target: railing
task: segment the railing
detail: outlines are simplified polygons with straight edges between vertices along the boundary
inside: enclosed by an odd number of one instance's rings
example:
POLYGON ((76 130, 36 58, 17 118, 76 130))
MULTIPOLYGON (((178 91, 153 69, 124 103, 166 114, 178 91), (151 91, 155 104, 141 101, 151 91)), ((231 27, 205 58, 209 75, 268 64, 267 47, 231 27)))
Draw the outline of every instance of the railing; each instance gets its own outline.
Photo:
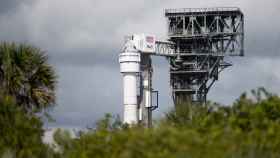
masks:
POLYGON ((173 42, 167 41, 156 41, 156 50, 155 55, 170 56, 174 55, 175 53, 175 47, 174 49, 175 44, 173 42))
POLYGON ((213 37, 216 36, 224 36, 237 35, 241 35, 242 33, 241 31, 231 32, 233 31, 226 30, 223 32, 208 32, 210 31, 206 32, 196 33, 192 34, 192 32, 188 31, 184 31, 181 29, 169 29, 168 31, 168 35, 171 36, 181 36, 193 38, 198 37, 204 36, 202 37, 209 36, 213 37))
POLYGON ((237 7, 218 7, 214 8, 187 8, 171 9, 165 9, 165 13, 167 14, 174 13, 190 13, 203 12, 201 13, 206 12, 213 12, 228 11, 239 11, 241 10, 237 7))

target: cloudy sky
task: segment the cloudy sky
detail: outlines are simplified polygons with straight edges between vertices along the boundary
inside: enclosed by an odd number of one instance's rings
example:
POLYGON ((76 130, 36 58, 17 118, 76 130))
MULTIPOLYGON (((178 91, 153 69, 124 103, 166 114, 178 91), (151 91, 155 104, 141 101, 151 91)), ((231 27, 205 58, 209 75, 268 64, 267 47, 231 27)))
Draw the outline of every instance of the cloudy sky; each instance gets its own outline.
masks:
MULTIPOLYGON (((246 56, 242 58, 237 57, 231 60, 235 65, 221 74, 220 81, 215 84, 209 94, 209 99, 215 101, 226 104, 230 104, 243 92, 263 85, 274 93, 280 93, 280 22, 279 18, 280 10, 280 0, 274 0, 259 1, 253 0, 121 0, 117 1, 111 0, 7 0, 0 0, 0 40, 21 42, 31 44, 41 48, 47 52, 50 58, 50 62, 55 68, 59 76, 59 82, 57 92, 57 105, 51 112, 52 116, 56 119, 56 123, 49 123, 45 126, 56 127, 81 128, 92 124, 106 113, 122 114, 122 85, 118 62, 118 54, 123 42, 123 36, 132 33, 151 33, 161 38, 166 38, 166 32, 164 14, 164 8, 214 7, 223 6, 236 6, 241 8, 245 16, 245 50, 246 56)), ((154 68, 154 89, 160 90, 160 106, 156 113, 157 116, 162 116, 172 105, 169 86, 168 65, 166 59, 156 56, 153 60, 154 68)))

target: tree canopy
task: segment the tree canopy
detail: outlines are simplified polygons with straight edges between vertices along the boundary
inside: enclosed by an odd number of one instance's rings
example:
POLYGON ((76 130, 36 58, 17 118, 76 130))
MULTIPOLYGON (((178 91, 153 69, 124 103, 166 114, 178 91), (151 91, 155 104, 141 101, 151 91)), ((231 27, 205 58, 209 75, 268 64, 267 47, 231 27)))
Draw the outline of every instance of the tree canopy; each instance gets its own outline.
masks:
POLYGON ((4 42, 0 43, 0 85, 1 89, 7 94, 16 98, 17 105, 22 106, 26 111, 30 111, 35 109, 40 110, 54 104, 55 102, 55 97, 56 75, 53 69, 47 62, 48 59, 44 52, 38 48, 25 44, 19 44, 4 42))
POLYGON ((56 133, 56 139, 62 147, 62 157, 77 158, 91 158, 89 157, 101 158, 105 157, 112 158, 167 158, 194 157, 233 158, 231 157, 240 158, 246 157, 259 158, 271 158, 280 156, 279 147, 280 149, 280 135, 278 131, 280 130, 280 97, 266 92, 262 87, 254 91, 257 93, 252 93, 255 98, 250 98, 244 93, 230 106, 224 106, 210 102, 206 105, 194 105, 190 104, 178 105, 177 108, 166 114, 165 118, 155 123, 154 127, 149 129, 137 126, 131 128, 121 125, 116 127, 113 119, 108 115, 98 123, 95 129, 81 134, 78 138, 70 140, 61 130, 56 133))
POLYGON ((38 48, 25 44, 19 44, 4 42, 0 43, 0 156, 4 158, 36 158, 53 157, 56 155, 51 148, 42 142, 42 137, 44 133, 43 122, 36 112, 39 112, 44 109, 47 108, 55 103, 55 96, 56 76, 54 70, 47 62, 48 59, 44 52, 38 48))
POLYGON ((1 134, 0 141, 0 156, 4 158, 40 158, 46 158, 55 155, 53 151, 49 146, 45 145, 42 141, 42 137, 44 133, 42 121, 35 115, 30 115, 24 112, 21 107, 17 106, 16 102, 13 97, 1 95, 0 98, 0 136, 1 134))

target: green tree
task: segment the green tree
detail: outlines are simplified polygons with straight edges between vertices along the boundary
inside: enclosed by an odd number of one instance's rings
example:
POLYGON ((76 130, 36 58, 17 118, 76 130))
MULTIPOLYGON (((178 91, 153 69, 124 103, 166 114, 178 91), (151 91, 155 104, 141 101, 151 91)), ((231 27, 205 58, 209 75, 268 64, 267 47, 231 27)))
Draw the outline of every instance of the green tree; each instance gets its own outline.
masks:
POLYGON ((225 106, 214 103, 209 103, 205 105, 200 105, 186 104, 178 105, 175 109, 168 113, 165 118, 157 123, 154 127, 149 129, 139 126, 120 128, 112 128, 112 117, 106 115, 104 119, 100 120, 94 130, 82 133, 79 138, 70 140, 67 135, 57 134, 56 139, 63 150, 62 157, 71 158, 88 158, 92 157, 101 158, 105 157, 112 158, 184 158, 188 157, 195 158, 257 158, 276 158, 280 156, 279 147, 280 149, 280 115, 280 97, 267 93, 264 89, 260 88, 255 91, 251 98, 244 93, 236 100, 232 106, 225 106))
POLYGON ((35 158, 42 157, 40 158, 48 157, 52 157, 56 155, 51 149, 51 148, 46 145, 42 143, 42 138, 44 131, 42 127, 43 123, 41 121, 38 117, 34 115, 30 115, 24 112, 21 107, 17 106, 16 102, 13 97, 1 95, 0 98, 0 136, 1 134, 0 141, 0 157, 21 158, 35 158))
POLYGON ((19 44, 3 42, 4 43, 0 43, 0 88, 7 94, 12 96, 16 98, 16 103, 21 106, 27 111, 31 111, 35 109, 40 110, 54 104, 55 102, 55 93, 56 77, 55 73, 53 69, 47 62, 47 57, 43 51, 38 48, 25 44, 19 44))
POLYGON ((45 145, 42 141, 42 137, 44 133, 43 127, 43 123, 40 118, 36 113, 44 109, 49 107, 55 103, 55 96, 56 76, 54 70, 47 62, 48 59, 44 52, 38 48, 25 44, 19 44, 3 42, 4 43, 0 43, 0 137, 0 157, 20 158, 55 157, 57 156, 49 146, 45 145))

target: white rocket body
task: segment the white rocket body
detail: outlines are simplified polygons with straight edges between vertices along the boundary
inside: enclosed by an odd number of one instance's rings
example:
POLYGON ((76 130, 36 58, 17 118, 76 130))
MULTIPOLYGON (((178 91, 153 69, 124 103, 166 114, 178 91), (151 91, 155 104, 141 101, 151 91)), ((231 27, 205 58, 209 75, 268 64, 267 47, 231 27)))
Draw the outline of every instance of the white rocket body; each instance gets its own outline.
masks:
POLYGON ((122 122, 129 124, 137 124, 138 122, 138 112, 137 91, 137 77, 140 72, 140 54, 134 47, 132 43, 128 43, 125 48, 123 52, 119 55, 120 70, 123 75, 123 88, 124 116, 124 121, 122 122))
MULTIPOLYGON (((120 70, 123 75, 123 92, 124 114, 124 118, 123 122, 129 124, 136 124, 142 120, 142 116, 143 110, 140 106, 138 102, 137 91, 137 82, 138 82, 137 78, 141 72, 140 68, 141 62, 141 53, 155 53, 155 36, 151 35, 140 34, 132 35, 132 38, 126 42, 124 49, 119 56, 120 70)), ((144 93, 145 98, 141 98, 145 101, 145 107, 147 108, 151 107, 151 90, 149 87, 150 83, 150 79, 146 79, 144 82, 144 93)))

